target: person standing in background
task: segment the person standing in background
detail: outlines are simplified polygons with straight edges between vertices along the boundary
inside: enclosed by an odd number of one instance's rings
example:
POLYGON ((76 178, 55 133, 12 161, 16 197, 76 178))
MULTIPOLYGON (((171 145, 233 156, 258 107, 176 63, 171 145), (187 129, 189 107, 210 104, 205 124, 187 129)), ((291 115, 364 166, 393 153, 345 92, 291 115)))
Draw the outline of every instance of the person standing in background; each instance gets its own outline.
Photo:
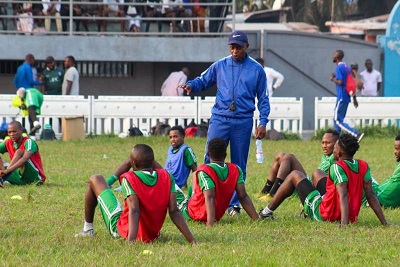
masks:
POLYGON ((187 67, 183 67, 181 71, 173 72, 170 74, 164 82, 161 88, 161 95, 164 96, 183 96, 183 89, 178 87, 179 85, 184 84, 185 84, 190 73, 189 69, 187 67))
POLYGON ((257 58, 256 61, 262 65, 266 74, 267 80, 267 88, 269 97, 272 97, 273 93, 276 89, 280 87, 284 79, 284 76, 280 73, 272 68, 268 67, 264 65, 264 60, 261 58, 257 58))
POLYGON ((382 78, 381 73, 375 69, 373 67, 373 63, 371 59, 366 59, 365 64, 366 69, 360 73, 361 79, 363 80, 364 86, 363 90, 361 90, 361 95, 364 96, 377 96, 381 88, 382 78))
POLYGON ((64 70, 56 66, 56 62, 52 56, 48 56, 45 61, 46 67, 44 71, 43 72, 43 84, 41 90, 43 94, 52 95, 61 95, 62 93, 62 86, 64 75, 64 70))
POLYGON ((351 102, 350 97, 352 97, 354 105, 357 109, 358 104, 355 93, 351 96, 348 94, 345 88, 347 76, 347 73, 350 72, 345 62, 342 61, 345 53, 341 50, 336 50, 333 54, 333 61, 336 65, 335 73, 330 74, 330 80, 335 83, 336 89, 336 104, 334 110, 334 129, 340 134, 342 129, 345 130, 357 138, 359 143, 365 134, 359 132, 346 123, 344 121, 349 103, 351 102))
POLYGON ((33 66, 35 62, 35 57, 31 54, 27 54, 25 57, 25 62, 21 65, 18 68, 16 74, 14 78, 14 85, 16 89, 18 89, 22 87, 25 88, 33 88, 36 86, 41 86, 43 82, 37 81, 35 80, 33 76, 33 66))
POLYGON ((66 70, 63 81, 62 88, 62 95, 79 95, 79 75, 78 71, 75 66, 76 62, 73 56, 67 56, 64 61, 64 66, 66 70))

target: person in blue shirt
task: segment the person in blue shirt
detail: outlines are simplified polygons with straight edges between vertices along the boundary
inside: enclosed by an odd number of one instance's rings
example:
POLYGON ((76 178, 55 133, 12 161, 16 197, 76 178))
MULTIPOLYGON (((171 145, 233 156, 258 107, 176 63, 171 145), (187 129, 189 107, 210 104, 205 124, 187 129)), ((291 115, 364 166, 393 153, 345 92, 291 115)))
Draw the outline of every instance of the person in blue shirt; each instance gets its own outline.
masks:
POLYGON ((351 96, 348 94, 345 88, 346 82, 347 73, 350 71, 345 62, 342 61, 344 57, 344 52, 341 50, 336 50, 333 54, 333 61, 336 65, 335 73, 330 74, 330 80, 335 83, 336 87, 336 94, 337 98, 335 107, 334 112, 334 129, 340 134, 342 129, 346 131, 352 135, 357 138, 359 143, 365 134, 359 132, 346 123, 344 121, 347 111, 348 106, 350 102, 350 98, 353 97, 353 102, 355 107, 358 108, 358 103, 355 94, 351 96))
MULTIPOLYGON (((241 31, 234 31, 229 37, 228 43, 231 56, 223 58, 215 62, 197 78, 179 86, 184 89, 187 93, 203 91, 215 85, 217 86, 216 101, 212 109, 212 114, 209 125, 206 148, 210 140, 219 137, 223 138, 230 147, 230 156, 231 162, 236 164, 242 169, 244 179, 246 176, 246 168, 253 125, 253 118, 255 107, 255 99, 257 96, 258 102, 257 106, 260 113, 259 124, 256 129, 255 134, 255 138, 262 139, 266 136, 266 127, 270 110, 269 98, 266 92, 266 75, 261 65, 247 54, 249 46, 247 35, 241 31)), ((235 192, 232 199, 228 211, 229 215, 234 216, 240 213, 239 201, 235 192)), ((209 163, 209 158, 205 155, 205 163, 209 163)))
POLYGON ((185 130, 180 126, 173 126, 169 132, 169 137, 171 145, 168 149, 166 161, 164 167, 167 171, 173 175, 176 184, 181 188, 187 187, 187 181, 191 170, 194 173, 197 169, 197 160, 192 148, 184 143, 185 135, 185 130))
POLYGON ((43 82, 37 81, 35 81, 33 75, 32 71, 32 67, 35 61, 35 57, 31 54, 27 54, 25 58, 25 62, 18 67, 16 74, 14 78, 14 85, 16 89, 23 88, 33 88, 36 86, 41 86, 43 82))

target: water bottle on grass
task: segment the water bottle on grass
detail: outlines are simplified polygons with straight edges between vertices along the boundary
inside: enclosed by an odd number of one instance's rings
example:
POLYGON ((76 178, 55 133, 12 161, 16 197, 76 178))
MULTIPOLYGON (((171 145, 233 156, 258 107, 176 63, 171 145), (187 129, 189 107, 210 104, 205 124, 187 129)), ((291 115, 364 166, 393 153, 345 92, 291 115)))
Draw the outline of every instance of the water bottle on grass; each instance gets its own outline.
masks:
POLYGON ((256 139, 256 159, 257 163, 263 163, 264 159, 264 155, 262 145, 262 140, 260 139, 256 139))

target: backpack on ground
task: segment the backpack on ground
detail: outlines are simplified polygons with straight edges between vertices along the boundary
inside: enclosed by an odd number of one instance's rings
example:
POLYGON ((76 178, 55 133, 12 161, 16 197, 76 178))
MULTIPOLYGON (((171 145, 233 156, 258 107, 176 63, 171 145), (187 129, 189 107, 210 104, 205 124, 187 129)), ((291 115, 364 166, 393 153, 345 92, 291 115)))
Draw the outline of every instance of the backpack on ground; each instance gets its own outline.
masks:
POLYGON ((129 127, 128 133, 129 137, 142 136, 143 136, 143 134, 141 130, 137 127, 131 127, 130 129, 129 127))

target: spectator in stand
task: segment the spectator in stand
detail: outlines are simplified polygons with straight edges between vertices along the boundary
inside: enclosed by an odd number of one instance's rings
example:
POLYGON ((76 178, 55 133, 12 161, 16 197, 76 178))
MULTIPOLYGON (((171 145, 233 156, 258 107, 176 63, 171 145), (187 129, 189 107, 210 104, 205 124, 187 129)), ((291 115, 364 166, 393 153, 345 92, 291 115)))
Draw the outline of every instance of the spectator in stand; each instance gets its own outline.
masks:
MULTIPOLYGON (((39 16, 44 16, 43 9, 42 0, 33 0, 32 7, 32 13, 34 17, 39 16)), ((34 18, 34 28, 43 28, 45 23, 45 19, 43 18, 34 18)))
MULTIPOLYGON (((124 21, 125 15, 124 6, 119 4, 123 4, 125 0, 103 0, 103 3, 107 5, 103 5, 102 16, 107 18, 109 14, 113 14, 116 17, 120 17, 122 18, 120 22, 120 31, 123 32, 125 31, 125 19, 124 21)), ((105 32, 107 32, 107 20, 103 20, 102 23, 104 33, 105 32)))
MULTIPOLYGON (((185 18, 189 17, 189 14, 185 12, 187 11, 183 5, 183 1, 181 0, 166 0, 167 4, 163 4, 163 14, 165 17, 176 18, 185 18), (169 5, 168 3, 174 3, 176 5, 169 5)), ((181 25, 181 21, 173 19, 171 22, 172 29, 172 32, 176 32, 178 31, 182 32, 186 32, 190 31, 190 24, 189 26, 190 21, 188 20, 184 20, 184 24, 182 29, 181 25)))
MULTIPOLYGON (((7 3, 0 3, 0 15, 7 15, 7 3)), ((0 22, 2 23, 2 28, 5 32, 8 28, 7 21, 7 18, 0 18, 0 22)))
MULTIPOLYGON (((57 32, 62 32, 62 25, 60 16, 61 4, 61 0, 55 1, 46 0, 42 0, 43 12, 44 16, 54 16, 56 22, 57 32)), ((51 29, 51 23, 50 18, 45 18, 45 28, 48 33, 51 29)))
POLYGON ((66 70, 63 81, 62 88, 62 94, 65 95, 79 95, 79 74, 75 66, 76 62, 73 56, 67 56, 64 61, 64 66, 66 70))
POLYGON ((27 35, 30 35, 33 31, 34 24, 32 4, 30 3, 20 3, 16 4, 13 4, 13 9, 14 9, 13 13, 19 17, 15 21, 15 27, 18 31, 23 32, 27 35))
POLYGON ((203 6, 199 4, 208 2, 205 0, 193 0, 193 3, 199 3, 196 5, 192 6, 193 20, 192 19, 193 28, 193 32, 205 32, 205 24, 206 10, 207 6, 203 6))
POLYGON ((365 64, 366 70, 362 71, 360 75, 363 81, 364 87, 363 91, 362 89, 361 91, 361 95, 364 96, 377 96, 381 88, 382 79, 381 74, 380 72, 373 68, 373 63, 371 59, 366 59, 365 64))
POLYGON ((161 88, 161 92, 162 96, 183 96, 183 89, 179 87, 179 85, 184 84, 185 84, 190 73, 189 69, 187 67, 183 67, 181 71, 173 72, 170 74, 164 82, 161 88))
MULTIPOLYGON (((161 0, 147 0, 147 4, 148 5, 144 6, 144 12, 147 18, 155 17, 159 18, 162 17, 161 9, 162 8, 161 1, 161 0)), ((162 32, 162 21, 158 19, 157 24, 158 28, 158 32, 162 32)), ((146 22, 146 26, 145 31, 148 32, 149 32, 150 26, 151 21, 149 20, 147 21, 146 22)))
MULTIPOLYGON (((98 0, 89 0, 86 2, 92 2, 93 4, 84 4, 80 5, 81 15, 83 17, 88 17, 101 16, 102 12, 102 6, 94 3, 98 3, 98 0)), ((89 30, 88 24, 91 21, 86 19, 82 21, 82 25, 87 33, 89 30)), ((98 32, 102 31, 101 30, 101 25, 102 21, 98 20, 95 20, 97 27, 98 32)), ((78 30, 79 30, 79 28, 78 24, 79 20, 76 21, 78 30)))
POLYGON ((125 4, 124 9, 126 16, 126 18, 129 18, 128 23, 126 23, 126 31, 131 32, 140 32, 141 30, 141 18, 143 15, 143 6, 139 5, 135 5, 134 3, 142 3, 145 1, 143 0, 129 0, 126 2, 131 2, 134 4, 130 5, 126 5, 125 4))
POLYGON ((257 58, 256 61, 262 65, 266 74, 267 80, 267 90, 270 98, 271 96, 272 98, 273 93, 276 89, 280 87, 284 79, 284 76, 280 73, 272 68, 268 67, 264 65, 264 60, 261 58, 257 58))
MULTIPOLYGON (((80 26, 81 20, 76 18, 82 16, 82 11, 83 13, 81 6, 84 6, 82 5, 73 5, 73 10, 72 17, 73 15, 73 20, 75 23, 75 31, 80 31, 80 26)), ((67 0, 61 0, 62 4, 61 5, 60 15, 63 16, 68 17, 70 16, 70 12, 69 1, 67 0)), ((65 33, 68 30, 69 18, 68 18, 60 20, 62 21, 62 29, 65 33)), ((89 21, 83 19, 82 23, 83 25, 89 21)), ((90 2, 92 0, 86 0, 90 2)))
POLYGON ((21 65, 18 67, 17 72, 14 78, 14 85, 16 89, 23 87, 24 88, 32 88, 36 86, 41 86, 43 82, 37 81, 35 80, 33 76, 32 66, 33 66, 35 62, 35 58, 32 54, 28 54, 25 58, 25 62, 21 65))
MULTIPOLYGON (((183 21, 183 25, 184 31, 188 32, 192 32, 192 27, 191 20, 189 19, 183 21)), ((184 9, 184 13, 187 18, 191 18, 193 16, 192 7, 193 6, 188 5, 184 5, 185 11, 184 9)), ((191 0, 182 0, 183 4, 191 3, 193 1, 191 0)))
POLYGON ((43 79, 42 92, 43 94, 52 95, 61 95, 62 93, 62 86, 64 75, 64 70, 56 66, 56 62, 52 56, 48 56, 45 61, 46 65, 46 67, 44 71, 43 72, 43 79))

